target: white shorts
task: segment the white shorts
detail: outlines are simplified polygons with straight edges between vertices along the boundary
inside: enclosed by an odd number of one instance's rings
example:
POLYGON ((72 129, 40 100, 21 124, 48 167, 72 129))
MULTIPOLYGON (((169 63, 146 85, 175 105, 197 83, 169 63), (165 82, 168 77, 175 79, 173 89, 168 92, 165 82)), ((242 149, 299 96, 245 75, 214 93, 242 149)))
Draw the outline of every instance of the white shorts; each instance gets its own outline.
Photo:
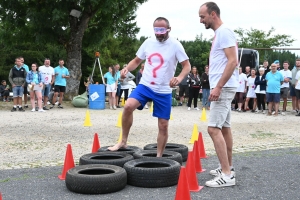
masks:
POLYGON ((114 83, 109 85, 108 83, 106 86, 106 92, 116 92, 117 90, 116 84, 114 83))
POLYGON ((232 87, 228 88, 222 88, 220 96, 218 101, 212 101, 210 107, 210 112, 208 124, 209 127, 215 127, 221 129, 223 128, 221 127, 227 127, 229 128, 231 124, 230 122, 231 116, 231 103, 234 97, 236 92, 236 88, 230 88, 232 87))

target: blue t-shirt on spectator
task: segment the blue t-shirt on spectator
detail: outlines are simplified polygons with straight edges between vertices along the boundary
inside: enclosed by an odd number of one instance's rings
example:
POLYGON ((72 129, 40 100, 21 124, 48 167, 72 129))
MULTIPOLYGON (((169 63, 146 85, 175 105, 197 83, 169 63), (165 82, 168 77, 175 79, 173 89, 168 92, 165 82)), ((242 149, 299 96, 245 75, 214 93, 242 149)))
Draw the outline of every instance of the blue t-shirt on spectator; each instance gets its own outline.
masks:
POLYGON ((108 79, 107 80, 107 82, 106 83, 110 85, 115 83, 118 79, 118 75, 116 74, 115 74, 114 78, 110 72, 106 72, 108 73, 105 73, 104 78, 108 79))
POLYGON ((22 66, 26 71, 28 73, 30 71, 28 66, 25 64, 22 65, 22 66))
POLYGON ((120 85, 120 81, 119 81, 121 74, 120 76, 120 71, 116 72, 118 83, 118 85, 120 85))
POLYGON ((58 66, 54 68, 55 78, 55 85, 64 86, 66 86, 66 78, 63 78, 62 75, 67 76, 69 76, 69 72, 67 68, 58 66))
POLYGON ((267 93, 280 93, 280 91, 281 83, 284 79, 281 73, 279 72, 281 71, 277 71, 274 73, 273 74, 271 70, 270 72, 268 72, 266 76, 267 84, 267 93))

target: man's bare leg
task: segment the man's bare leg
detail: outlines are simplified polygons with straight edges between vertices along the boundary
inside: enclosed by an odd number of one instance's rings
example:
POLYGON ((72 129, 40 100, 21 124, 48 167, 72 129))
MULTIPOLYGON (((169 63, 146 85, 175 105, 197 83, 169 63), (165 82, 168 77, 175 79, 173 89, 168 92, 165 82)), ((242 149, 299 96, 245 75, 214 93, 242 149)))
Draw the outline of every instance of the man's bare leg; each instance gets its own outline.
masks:
POLYGON ((44 106, 47 106, 48 98, 48 96, 44 96, 44 106))
POLYGON ((224 127, 222 128, 222 132, 226 145, 227 149, 227 153, 229 166, 230 166, 234 165, 232 163, 232 156, 233 140, 231 130, 231 128, 229 127, 224 127))
POLYGON ((283 107, 282 111, 285 112, 286 111, 287 103, 287 98, 283 98, 284 103, 283 101, 283 107))
POLYGON ((62 104, 63 96, 64 96, 64 92, 60 92, 59 95, 60 93, 59 99, 59 103, 62 104))
POLYGON ((275 114, 278 114, 279 106, 279 102, 276 102, 274 108, 275 106, 275 114))
POLYGON ((268 107, 268 113, 272 113, 273 103, 274 102, 269 102, 268 107))
POLYGON ((133 111, 141 105, 137 100, 132 98, 128 98, 124 107, 124 108, 122 116, 122 138, 121 142, 118 143, 112 147, 109 147, 108 150, 112 151, 116 151, 121 148, 126 148, 127 146, 127 141, 130 129, 132 125, 133 119, 133 111))
POLYGON ((18 99, 18 105, 22 107, 22 97, 17 97, 18 99))
POLYGON ((157 139, 157 157, 162 157, 164 151, 168 138, 168 128, 169 120, 159 118, 158 121, 158 125, 159 131, 157 139))
POLYGON ((54 105, 56 102, 58 94, 58 92, 55 92, 52 99, 52 104, 54 105))
POLYGON ((228 175, 231 174, 230 169, 230 167, 228 159, 227 148, 225 140, 223 135, 220 129, 215 127, 208 127, 208 132, 210 135, 213 141, 216 152, 221 166, 222 170, 223 173, 228 175))

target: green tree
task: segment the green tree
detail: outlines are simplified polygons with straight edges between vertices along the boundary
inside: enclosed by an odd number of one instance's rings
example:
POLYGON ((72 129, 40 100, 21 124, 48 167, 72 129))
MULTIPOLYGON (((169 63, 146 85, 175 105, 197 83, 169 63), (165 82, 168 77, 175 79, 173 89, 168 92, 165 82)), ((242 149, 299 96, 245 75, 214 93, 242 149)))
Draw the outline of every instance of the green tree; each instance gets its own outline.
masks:
POLYGON ((239 47, 250 48, 269 48, 274 47, 289 46, 296 40, 290 37, 290 35, 282 34, 274 34, 275 30, 274 26, 268 31, 267 32, 260 30, 251 28, 250 30, 239 28, 233 31, 238 35, 239 47))
MULTIPOLYGON (((295 39, 291 38, 291 36, 290 35, 282 34, 274 34, 275 30, 276 29, 272 26, 270 30, 266 32, 261 30, 251 28, 250 30, 239 28, 233 31, 238 35, 238 40, 239 48, 250 48, 254 49, 265 48, 270 48, 287 46, 291 46, 295 39)), ((281 63, 286 60, 287 60, 293 64, 295 60, 296 55, 288 51, 282 51, 284 52, 279 51, 267 50, 257 50, 259 51, 260 59, 260 63, 264 62, 263 61, 263 60, 267 60, 271 63, 275 60, 280 60, 281 63)))
MULTIPOLYGON (((196 66, 200 75, 203 71, 204 73, 204 66, 208 64, 208 61, 211 44, 211 40, 209 40, 203 39, 202 33, 200 36, 196 36, 195 40, 193 41, 181 41, 182 44, 185 49, 186 52, 189 57, 189 60, 191 64, 191 66, 196 66)), ((176 72, 177 75, 181 70, 181 68, 178 68, 176 72)))
POLYGON ((2 0, 0 3, 0 20, 2 28, 6 30, 2 35, 1 41, 5 40, 7 44, 19 43, 25 40, 34 43, 47 43, 60 44, 65 48, 67 57, 66 63, 70 73, 70 78, 67 83, 66 98, 70 99, 78 94, 80 81, 82 74, 81 68, 82 58, 82 51, 83 45, 89 46, 92 43, 96 44, 103 41, 112 33, 119 35, 119 33, 126 34, 130 37, 136 33, 138 30, 134 21, 135 17, 134 12, 140 4, 147 0, 66 0, 62 1, 44 0, 29 0, 25 1, 13 0, 2 0), (122 28, 125 23, 129 28, 122 28))

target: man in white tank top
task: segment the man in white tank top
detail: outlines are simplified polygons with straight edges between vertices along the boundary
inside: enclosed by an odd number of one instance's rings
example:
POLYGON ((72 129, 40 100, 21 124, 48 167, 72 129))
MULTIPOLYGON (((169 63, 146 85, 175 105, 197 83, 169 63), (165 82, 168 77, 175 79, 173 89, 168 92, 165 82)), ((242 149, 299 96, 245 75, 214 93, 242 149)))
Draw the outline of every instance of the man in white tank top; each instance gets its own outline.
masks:
POLYGON ((237 89, 239 77, 238 68, 238 53, 237 41, 234 32, 224 25, 220 18, 220 10, 216 3, 212 2, 207 2, 202 5, 199 11, 200 23, 204 24, 206 29, 211 29, 215 31, 215 36, 212 44, 209 61, 209 78, 211 90, 209 100, 211 101, 210 114, 208 125, 208 131, 213 141, 220 164, 219 168, 210 171, 210 174, 217 176, 213 179, 206 182, 206 186, 211 187, 222 187, 235 185, 235 174, 234 169, 232 166, 232 135, 230 125, 231 103, 237 89))

